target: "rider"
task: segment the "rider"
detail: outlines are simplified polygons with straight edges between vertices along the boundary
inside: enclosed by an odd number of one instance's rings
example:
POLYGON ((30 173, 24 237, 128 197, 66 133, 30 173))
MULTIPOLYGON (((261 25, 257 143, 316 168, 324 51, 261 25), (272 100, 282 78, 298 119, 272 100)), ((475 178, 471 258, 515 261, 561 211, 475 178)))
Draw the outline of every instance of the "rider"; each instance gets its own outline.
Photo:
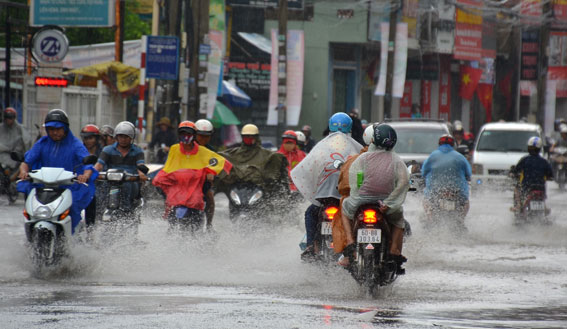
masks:
MULTIPOLYGON (((214 128, 211 122, 205 119, 200 119, 195 122, 195 126, 196 132, 195 139, 197 143, 201 146, 205 147, 214 152, 216 151, 209 143, 212 137, 213 131, 214 133, 214 128)), ((212 223, 214 215, 215 208, 214 191, 212 186, 212 182, 206 180, 203 187, 203 192, 205 195, 205 203, 206 225, 207 230, 212 230, 212 223)))
POLYGON ((115 142, 114 135, 114 129, 112 126, 108 125, 103 125, 100 130, 100 137, 101 147, 103 148, 106 146, 111 145, 115 142))
POLYGON ((114 131, 116 141, 114 144, 104 147, 94 168, 99 171, 104 168, 111 169, 122 169, 131 174, 138 174, 140 182, 123 182, 122 188, 123 196, 121 200, 121 205, 120 209, 124 209, 128 210, 132 208, 133 201, 140 196, 140 188, 141 182, 147 180, 146 175, 137 168, 145 163, 144 154, 143 150, 133 143, 136 136, 136 129, 132 123, 128 121, 122 121, 115 126, 114 131))
POLYGON ((343 251, 344 258, 339 263, 343 266, 349 266, 354 259, 355 248, 355 242, 352 230, 352 220, 359 206, 368 203, 379 203, 381 211, 390 225, 391 229, 391 242, 389 254, 391 258, 398 266, 398 274, 403 274, 404 270, 400 267, 407 259, 401 255, 405 223, 402 206, 409 188, 409 179, 406 166, 399 156, 392 150, 397 142, 397 135, 394 129, 386 124, 374 125, 373 143, 367 152, 360 155, 351 165, 349 172, 350 196, 343 200, 341 217, 347 240, 347 244, 343 251), (363 180, 360 185, 358 178, 362 173, 363 180))
POLYGON ((236 183, 249 182, 262 187, 267 194, 275 195, 289 193, 289 183, 286 158, 281 154, 271 151, 262 147, 258 127, 252 124, 246 124, 241 129, 242 144, 238 147, 228 149, 220 153, 224 157, 235 166, 229 175, 220 179, 218 187, 220 191, 227 193, 232 185, 236 183))
POLYGON ((339 112, 330 117, 328 126, 330 134, 316 145, 302 162, 297 165, 291 172, 292 180, 304 197, 313 203, 305 210, 306 243, 307 247, 301 255, 302 260, 312 260, 318 252, 314 244, 317 232, 318 220, 318 214, 320 210, 321 204, 320 200, 330 198, 338 199, 342 198, 337 189, 339 174, 339 169, 332 166, 335 160, 345 161, 348 156, 354 155, 359 153, 362 146, 348 135, 351 131, 352 125, 352 120, 345 112, 339 112))
POLYGON ((522 205, 527 194, 533 190, 541 190, 545 192, 545 188, 546 180, 554 179, 551 166, 547 160, 541 157, 540 153, 543 143, 542 138, 534 136, 528 140, 527 147, 529 155, 527 155, 521 158, 516 166, 511 170, 511 174, 519 178, 519 187, 517 184, 514 193, 514 207, 510 210, 517 211, 523 208, 522 205))
POLYGON ((3 112, 3 121, 0 125, 0 165, 6 172, 8 177, 18 166, 18 163, 12 160, 10 154, 12 152, 24 153, 29 142, 29 136, 22 126, 16 121, 17 113, 12 107, 7 107, 3 112))
MULTIPOLYGON (((60 109, 53 109, 45 116, 44 125, 47 131, 47 135, 40 138, 25 155, 25 160, 21 163, 20 168, 19 178, 23 180, 27 179, 30 169, 38 169, 42 167, 48 167, 63 168, 68 171, 74 172, 78 173, 77 180, 80 183, 84 183, 89 182, 88 186, 81 184, 75 184, 64 187, 71 191, 73 203, 70 209, 70 215, 72 219, 72 225, 73 233, 81 218, 81 211, 87 207, 95 193, 95 185, 93 181, 99 173, 90 165, 83 165, 83 159, 90 154, 79 139, 75 137, 69 128, 69 120, 65 112, 60 109)), ((30 181, 23 181, 18 184, 18 191, 28 194, 32 187, 30 181)))
POLYGON ((311 126, 307 125, 305 125, 302 127, 302 131, 306 137, 305 147, 304 149, 305 153, 309 153, 313 148, 317 142, 312 138, 311 137, 311 133, 312 129, 311 126))
POLYGON ((472 146, 472 141, 466 139, 465 137, 465 133, 464 128, 461 122, 459 121, 455 121, 453 125, 452 135, 454 140, 454 148, 457 149, 460 145, 464 145, 466 146, 468 151, 466 152, 467 154, 472 150, 473 144, 472 146))
POLYGON ((204 195, 203 186, 206 180, 212 182, 215 176, 224 170, 227 174, 231 170, 232 164, 216 153, 211 151, 195 142, 196 128, 195 124, 190 121, 184 121, 179 124, 178 129, 179 143, 171 146, 167 161, 163 169, 158 172, 152 183, 156 186, 162 189, 166 196, 166 213, 171 224, 175 218, 174 209, 180 206, 199 211, 200 217, 200 211, 204 211, 204 195))
MULTIPOLYGON (((297 150, 297 136, 295 132, 291 130, 286 130, 282 135, 282 143, 277 153, 283 154, 287 158, 287 163, 288 175, 291 171, 305 156, 304 152, 297 150)), ((297 189, 293 183, 290 177, 290 191, 297 191, 297 189)))
POLYGON ((454 150, 455 140, 451 135, 446 134, 440 137, 438 149, 432 152, 423 164, 422 169, 422 175, 425 179, 425 192, 424 207, 426 212, 430 217, 433 211, 432 206, 432 201, 445 191, 458 191, 460 203, 462 206, 463 218, 468 213, 469 207, 469 183, 472 173, 470 164, 462 154, 454 150))
MULTIPOLYGON (((84 145, 88 149, 89 154, 94 155, 98 157, 102 150, 99 143, 100 133, 99 129, 96 125, 92 124, 88 124, 83 127, 80 134, 84 145)), ((85 210, 85 219, 87 227, 95 224, 97 204, 97 193, 95 195, 85 210)), ((97 192, 100 190, 97 188, 97 192)))
POLYGON ((157 157, 156 161, 159 163, 165 163, 168 155, 169 149, 171 145, 175 144, 177 140, 174 133, 171 128, 171 120, 167 117, 162 117, 156 125, 158 126, 159 130, 153 137, 152 141, 149 145, 150 151, 156 146, 158 146, 157 157))

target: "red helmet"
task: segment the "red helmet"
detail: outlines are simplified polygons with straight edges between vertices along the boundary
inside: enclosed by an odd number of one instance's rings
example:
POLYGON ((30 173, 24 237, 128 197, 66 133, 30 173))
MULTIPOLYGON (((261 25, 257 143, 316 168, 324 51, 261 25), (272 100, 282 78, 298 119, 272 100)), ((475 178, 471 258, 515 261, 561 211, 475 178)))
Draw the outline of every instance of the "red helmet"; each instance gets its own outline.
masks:
POLYGON ((178 133, 185 132, 187 132, 191 134, 195 134, 196 132, 196 127, 194 123, 190 121, 186 120, 187 121, 182 121, 178 126, 178 133))
POLYGON ((450 134, 446 134, 442 136, 441 136, 439 140, 439 145, 448 144, 452 146, 454 146, 454 144, 455 140, 454 140, 453 136, 449 135, 450 134))
POLYGON ((97 137, 100 136, 100 132, 98 127, 96 125, 92 124, 86 124, 82 129, 80 134, 82 138, 87 138, 85 137, 93 136, 97 137))
POLYGON ((282 135, 282 139, 291 139, 297 141, 297 134, 292 130, 286 130, 282 135))

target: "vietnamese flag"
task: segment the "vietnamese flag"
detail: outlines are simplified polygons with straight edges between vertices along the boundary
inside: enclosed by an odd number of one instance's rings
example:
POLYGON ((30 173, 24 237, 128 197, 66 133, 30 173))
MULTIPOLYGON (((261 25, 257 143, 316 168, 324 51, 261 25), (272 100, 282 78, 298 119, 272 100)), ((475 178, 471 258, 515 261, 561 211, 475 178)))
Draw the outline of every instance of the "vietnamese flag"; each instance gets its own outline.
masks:
POLYGON ((492 122, 492 108, 493 92, 493 88, 492 84, 480 83, 477 87, 476 92, 477 90, 477 95, 481 103, 485 109, 486 117, 486 122, 492 122))
POLYGON ((467 66, 461 66, 460 75, 460 87, 459 94, 462 98, 467 100, 471 100, 473 96, 477 86, 482 74, 482 69, 478 69, 467 66))

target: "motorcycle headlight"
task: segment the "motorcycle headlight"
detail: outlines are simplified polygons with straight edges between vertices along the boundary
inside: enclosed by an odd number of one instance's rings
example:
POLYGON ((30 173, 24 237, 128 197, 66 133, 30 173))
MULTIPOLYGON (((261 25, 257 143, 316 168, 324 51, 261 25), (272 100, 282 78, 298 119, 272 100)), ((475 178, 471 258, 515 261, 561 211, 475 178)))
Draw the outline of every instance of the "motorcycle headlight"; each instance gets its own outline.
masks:
POLYGON ((123 179, 124 175, 124 173, 118 172, 107 172, 106 177, 107 180, 112 181, 120 181, 123 179))
POLYGON ((52 216, 52 212, 50 208, 47 206, 41 206, 34 210, 34 216, 41 219, 47 219, 51 217, 52 216))
POLYGON ((235 204, 237 205, 241 205, 241 201, 237 193, 233 190, 231 190, 230 195, 230 197, 235 204))
POLYGON ((249 205, 251 205, 255 203, 257 201, 262 198, 263 194, 262 191, 258 190, 252 196, 249 201, 249 205))

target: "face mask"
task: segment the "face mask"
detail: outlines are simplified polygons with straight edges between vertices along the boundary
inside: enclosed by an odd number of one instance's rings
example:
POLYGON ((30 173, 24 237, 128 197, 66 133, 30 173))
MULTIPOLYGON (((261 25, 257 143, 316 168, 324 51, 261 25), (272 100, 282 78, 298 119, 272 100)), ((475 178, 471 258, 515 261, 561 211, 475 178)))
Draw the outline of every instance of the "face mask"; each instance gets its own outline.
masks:
POLYGON ((255 144, 256 139, 253 137, 243 137, 242 139, 244 144, 248 145, 252 145, 255 144))
POLYGON ((180 143, 185 144, 190 144, 194 139, 194 135, 182 135, 179 137, 180 143))

